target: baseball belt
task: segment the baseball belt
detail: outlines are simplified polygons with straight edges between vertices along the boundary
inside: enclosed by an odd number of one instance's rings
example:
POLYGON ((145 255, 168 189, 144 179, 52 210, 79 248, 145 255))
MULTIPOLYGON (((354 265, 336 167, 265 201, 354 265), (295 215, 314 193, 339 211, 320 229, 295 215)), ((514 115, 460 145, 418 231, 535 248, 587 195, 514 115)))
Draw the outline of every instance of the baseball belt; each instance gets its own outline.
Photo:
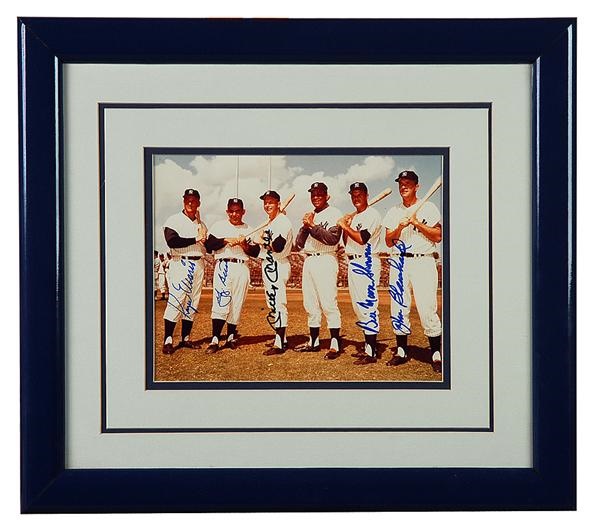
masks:
POLYGON ((415 257, 433 257, 434 259, 438 259, 439 257, 439 253, 435 252, 431 253, 424 254, 416 253, 400 253, 400 256, 405 257, 410 257, 408 258, 415 257))
POLYGON ((174 256, 174 258, 183 259, 194 260, 198 260, 202 259, 202 256, 174 256))
POLYGON ((334 255, 334 253, 332 252, 318 252, 314 253, 310 252, 307 252, 306 255, 309 256, 334 255))
POLYGON ((232 263, 245 263, 245 260, 241 259, 233 258, 218 258, 217 261, 232 263))

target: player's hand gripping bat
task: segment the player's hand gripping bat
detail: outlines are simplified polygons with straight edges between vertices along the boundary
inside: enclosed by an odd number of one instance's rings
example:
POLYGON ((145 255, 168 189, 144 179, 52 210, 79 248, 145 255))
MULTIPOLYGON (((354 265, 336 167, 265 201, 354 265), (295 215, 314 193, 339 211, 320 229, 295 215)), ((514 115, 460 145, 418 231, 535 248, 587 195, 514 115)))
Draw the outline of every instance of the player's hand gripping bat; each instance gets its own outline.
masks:
POLYGON ((413 205, 407 209, 407 218, 414 217, 420 209, 431 197, 441 186, 442 182, 439 176, 424 196, 420 199, 413 205))

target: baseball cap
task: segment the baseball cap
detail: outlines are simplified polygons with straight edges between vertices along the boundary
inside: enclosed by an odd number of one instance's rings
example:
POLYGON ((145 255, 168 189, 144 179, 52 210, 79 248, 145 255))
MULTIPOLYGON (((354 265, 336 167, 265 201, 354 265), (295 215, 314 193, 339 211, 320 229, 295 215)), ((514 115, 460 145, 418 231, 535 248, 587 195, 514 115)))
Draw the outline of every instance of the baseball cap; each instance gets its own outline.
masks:
POLYGON ((310 187, 308 191, 311 192, 315 190, 320 189, 324 190, 326 193, 328 190, 328 189, 325 183, 321 182, 314 182, 310 187))
POLYGON ((368 191, 367 187, 364 183, 360 182, 356 182, 350 185, 349 193, 352 193, 352 191, 357 190, 361 190, 368 193, 368 191))
POLYGON ((230 198, 227 203, 227 206, 228 208, 233 205, 240 205, 243 210, 244 206, 242 199, 238 198, 230 198))
POLYGON ((199 199, 200 199, 200 195, 198 191, 194 189, 187 189, 184 191, 183 198, 184 198, 188 196, 194 196, 199 199))
POLYGON ((401 172, 395 180, 395 182, 399 182, 400 179, 405 178, 413 181, 418 184, 419 179, 417 174, 415 172, 408 170, 406 170, 401 172))
POLYGON ((280 196, 276 191, 272 190, 267 190, 264 194, 259 197, 262 201, 263 200, 268 197, 272 197, 279 201, 281 200, 280 196))

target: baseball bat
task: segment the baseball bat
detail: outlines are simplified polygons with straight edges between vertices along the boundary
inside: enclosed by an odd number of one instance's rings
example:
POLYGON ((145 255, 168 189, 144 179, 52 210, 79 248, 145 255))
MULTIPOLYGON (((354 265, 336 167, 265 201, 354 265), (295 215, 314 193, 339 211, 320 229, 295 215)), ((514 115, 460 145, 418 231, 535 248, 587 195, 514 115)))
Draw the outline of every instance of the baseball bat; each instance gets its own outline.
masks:
POLYGON ((441 186, 442 182, 441 177, 438 177, 424 196, 420 199, 413 205, 407 209, 407 217, 411 217, 417 213, 424 204, 441 186))
MULTIPOLYGON (((370 207, 379 202, 391 194, 392 192, 391 188, 386 188, 368 202, 368 206, 370 207)), ((358 212, 354 211, 354 212, 350 214, 346 214, 349 215, 352 219, 358 212)))
MULTIPOLYGON (((295 194, 293 193, 286 198, 286 200, 282 202, 284 203, 280 203, 280 209, 279 207, 280 212, 284 211, 289 205, 293 200, 295 198, 295 194)), ((267 227, 270 222, 271 221, 267 221, 250 232, 244 237, 247 238, 259 231, 267 227)))

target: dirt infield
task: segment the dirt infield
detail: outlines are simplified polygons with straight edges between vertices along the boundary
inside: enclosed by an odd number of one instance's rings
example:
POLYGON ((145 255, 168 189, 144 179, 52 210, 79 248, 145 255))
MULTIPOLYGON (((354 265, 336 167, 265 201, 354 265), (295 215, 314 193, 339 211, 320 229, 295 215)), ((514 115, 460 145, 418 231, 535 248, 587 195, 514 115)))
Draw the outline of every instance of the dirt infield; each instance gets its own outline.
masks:
MULTIPOLYGON (((308 337, 307 318, 302 303, 302 294, 300 290, 288 290, 288 308, 289 312, 288 339, 289 349, 281 356, 263 356, 263 352, 271 346, 274 334, 266 319, 267 309, 262 288, 257 288, 249 292, 238 328, 239 334, 238 348, 234 350, 222 348, 218 353, 210 355, 206 353, 211 331, 210 310, 212 302, 212 289, 204 289, 192 333, 192 340, 203 340, 203 348, 199 350, 180 348, 172 355, 162 355, 164 301, 156 301, 155 306, 156 323, 155 342, 155 381, 436 381, 441 381, 441 374, 435 373, 431 366, 427 339, 424 335, 414 305, 411 312, 412 333, 409 339, 409 353, 412 359, 404 365, 389 367, 384 362, 390 358, 395 341, 389 318, 389 296, 386 291, 380 291, 380 314, 382 331, 379 336, 381 359, 376 363, 364 366, 353 365, 355 358, 351 356, 362 344, 362 333, 356 325, 348 290, 340 290, 338 300, 342 318, 342 341, 343 351, 340 357, 334 360, 324 360, 329 342, 328 330, 324 321, 321 330, 321 352, 297 353, 292 348, 307 341, 308 337)), ((180 341, 180 324, 178 324, 174 336, 175 345, 180 341)), ((441 308, 441 294, 437 304, 441 308)))

